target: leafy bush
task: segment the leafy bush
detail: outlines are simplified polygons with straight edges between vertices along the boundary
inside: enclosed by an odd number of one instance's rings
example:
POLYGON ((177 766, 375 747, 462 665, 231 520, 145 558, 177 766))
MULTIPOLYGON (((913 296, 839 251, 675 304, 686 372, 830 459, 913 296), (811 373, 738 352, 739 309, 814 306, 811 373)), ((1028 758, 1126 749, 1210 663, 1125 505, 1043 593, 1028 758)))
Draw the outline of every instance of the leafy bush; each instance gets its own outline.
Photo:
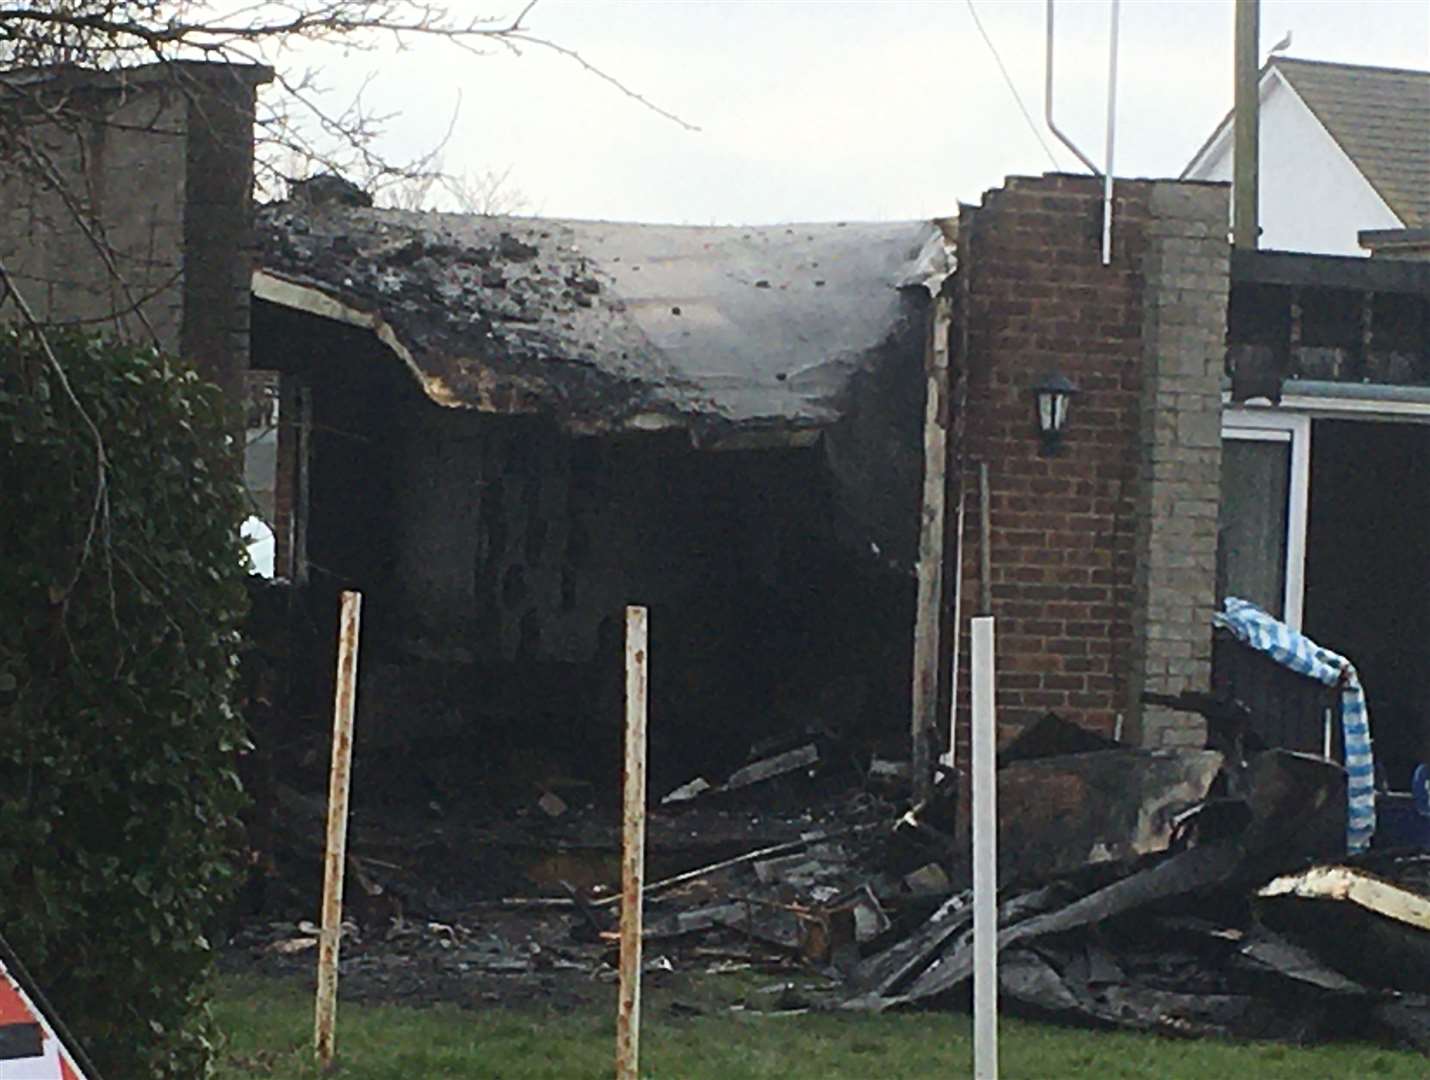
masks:
POLYGON ((210 1046, 205 989, 212 954, 206 936, 235 879, 236 815, 242 796, 232 765, 244 728, 231 703, 245 596, 245 558, 238 537, 244 505, 220 391, 150 349, 109 344, 79 334, 51 334, 50 341, 83 415, 33 333, 0 327, 0 927, 62 1015, 109 1077, 201 1077, 209 1071, 210 1046), (99 498, 96 429, 104 447, 106 484, 99 498))

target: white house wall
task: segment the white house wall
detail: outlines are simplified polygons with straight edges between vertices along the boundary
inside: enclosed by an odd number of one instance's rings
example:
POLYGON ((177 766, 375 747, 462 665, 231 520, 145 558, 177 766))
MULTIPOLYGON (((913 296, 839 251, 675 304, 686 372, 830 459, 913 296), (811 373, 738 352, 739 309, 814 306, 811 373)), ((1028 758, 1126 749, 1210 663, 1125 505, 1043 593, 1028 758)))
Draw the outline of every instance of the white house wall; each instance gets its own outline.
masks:
MULTIPOLYGON (((1263 87, 1261 105, 1260 248, 1337 255, 1367 255, 1356 240, 1359 230, 1402 228, 1402 224, 1302 101, 1274 73, 1263 87)), ((1187 174, 1189 179, 1231 181, 1233 177, 1232 139, 1224 136, 1187 174)))

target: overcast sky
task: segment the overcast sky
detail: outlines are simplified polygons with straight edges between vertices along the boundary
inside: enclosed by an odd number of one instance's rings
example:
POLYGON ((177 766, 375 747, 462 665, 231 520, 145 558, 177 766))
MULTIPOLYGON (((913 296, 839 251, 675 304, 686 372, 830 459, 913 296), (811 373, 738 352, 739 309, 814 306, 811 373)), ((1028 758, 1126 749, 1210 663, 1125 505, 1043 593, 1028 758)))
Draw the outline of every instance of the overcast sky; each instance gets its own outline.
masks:
MULTIPOLYGON (((635 103, 565 58, 539 49, 477 57, 431 42, 406 51, 314 56, 335 96, 350 94, 369 71, 377 74, 366 95, 374 106, 402 111, 382 148, 392 156, 412 156, 442 138, 460 94, 460 119, 445 155, 449 171, 507 170, 531 212, 547 216, 707 224, 914 218, 950 214, 1011 174, 1036 174, 1053 168, 1037 134, 1052 147, 1060 169, 1076 169, 1074 157, 1052 139, 1042 124, 1045 19, 1043 0, 974 0, 973 6, 1035 121, 1038 133, 1025 121, 965 0, 849 2, 741 0, 541 0, 528 18, 529 29, 570 49, 701 130, 691 132, 635 103)), ((1116 160, 1118 176, 1176 176, 1231 105, 1232 0, 1122 0, 1116 160)), ((1290 57, 1430 69, 1430 0, 1262 0, 1262 55, 1291 30, 1290 57)), ((1058 0, 1055 59, 1057 123, 1096 161, 1103 158, 1110 0, 1058 0)), ((503 13, 500 2, 452 0, 453 10, 503 13)))

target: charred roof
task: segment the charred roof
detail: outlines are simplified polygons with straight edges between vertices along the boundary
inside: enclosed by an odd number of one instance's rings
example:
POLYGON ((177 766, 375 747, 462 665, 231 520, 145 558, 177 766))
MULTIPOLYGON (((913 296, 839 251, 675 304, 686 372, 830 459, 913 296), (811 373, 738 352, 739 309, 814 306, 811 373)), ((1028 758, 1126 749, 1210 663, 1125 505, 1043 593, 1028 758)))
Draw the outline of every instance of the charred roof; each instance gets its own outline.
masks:
POLYGON ((837 420, 852 376, 877 365, 951 268, 946 222, 924 221, 735 227, 694 227, 443 214, 295 200, 258 209, 260 268, 253 279, 256 298, 371 329, 403 359, 431 399, 442 405, 508 413, 547 412, 572 431, 765 428, 793 431, 823 427, 837 420))

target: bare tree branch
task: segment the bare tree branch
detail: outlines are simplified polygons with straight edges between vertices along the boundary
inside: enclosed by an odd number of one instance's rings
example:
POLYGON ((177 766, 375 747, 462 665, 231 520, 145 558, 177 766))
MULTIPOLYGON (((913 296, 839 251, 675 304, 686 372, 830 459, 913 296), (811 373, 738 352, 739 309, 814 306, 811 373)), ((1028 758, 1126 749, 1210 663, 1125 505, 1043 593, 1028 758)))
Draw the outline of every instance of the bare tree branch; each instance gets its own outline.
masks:
POLYGON ((530 204, 526 195, 511 183, 512 165, 502 169, 466 170, 460 173, 447 172, 440 157, 430 162, 430 172, 405 178, 390 179, 374 190, 375 204, 401 210, 444 210, 483 216, 500 216, 521 214, 529 210, 530 204))
MULTIPOLYGON (((527 0, 513 18, 455 13, 453 7, 428 0, 252 0, 222 12, 199 0, 0 0, 0 68, 72 65, 111 71, 134 65, 198 59, 260 64, 300 41, 339 47, 346 51, 375 49, 384 43, 404 50, 413 39, 439 39, 472 54, 487 55, 493 50, 545 49, 573 62, 642 107, 691 131, 700 130, 569 47, 532 31, 527 22, 538 0, 527 0)), ((262 94, 258 122, 260 141, 257 184, 262 192, 280 195, 284 176, 273 164, 275 157, 295 158, 303 175, 322 170, 348 174, 377 190, 396 182, 417 181, 432 174, 431 162, 441 154, 440 144, 409 162, 394 161, 377 146, 393 116, 368 110, 361 89, 348 106, 336 110, 324 101, 312 71, 292 71, 275 64, 277 94, 262 94)), ((30 106, 49 110, 57 122, 65 104, 31 101, 30 106)), ((0 117, 0 158, 7 152, 4 117, 0 117)), ((9 94, 25 95, 25 89, 11 84, 9 94)))
POLYGON ((516 19, 504 25, 489 17, 476 17, 466 22, 454 21, 442 6, 405 0, 329 0, 302 5, 273 2, 249 6, 253 19, 230 22, 163 18, 163 9, 192 10, 189 3, 164 3, 123 0, 108 2, 78 1, 0 9, 0 39, 43 44, 50 40, 41 28, 52 28, 59 33, 53 44, 82 46, 93 52, 121 52, 143 46, 157 53, 164 47, 183 47, 202 50, 221 49, 227 42, 304 37, 330 38, 374 34, 433 36, 461 40, 504 37, 524 30, 520 20, 535 4, 529 4, 516 19), (294 13, 288 18, 271 17, 286 8, 294 13))
MULTIPOLYGON (((94 257, 115 299, 103 319, 119 325, 133 319, 156 343, 161 339, 146 314, 146 303, 168 292, 176 279, 151 280, 144 250, 116 249, 92 186, 86 146, 95 123, 143 127, 146 118, 100 116, 85 99, 83 81, 64 78, 70 70, 110 72, 122 98, 129 67, 157 67, 197 108, 205 98, 190 60, 264 66, 289 46, 310 43, 349 50, 404 49, 414 40, 439 40, 478 56, 501 50, 544 49, 573 62, 635 103, 691 131, 700 130, 568 47, 532 31, 527 24, 538 0, 527 0, 512 18, 463 14, 432 0, 248 0, 219 13, 211 0, 0 0, 0 178, 44 195, 45 214, 68 216, 94 257), (137 267, 144 281, 129 281, 124 271, 137 267)), ((255 184, 275 194, 289 181, 321 171, 353 174, 368 190, 417 207, 438 193, 469 213, 509 213, 525 208, 525 200, 509 183, 511 169, 447 175, 441 157, 457 123, 456 107, 443 140, 408 162, 394 162, 380 147, 380 138, 393 117, 371 109, 365 100, 366 81, 346 107, 334 108, 325 101, 314 71, 292 71, 275 64, 275 93, 259 97, 255 184)), ((22 291, 20 278, 31 269, 0 257, 0 305, 12 303, 22 325, 35 335, 46 365, 94 443, 95 494, 76 568, 56 603, 67 601, 96 545, 104 546, 112 597, 115 568, 106 538, 110 529, 108 459, 100 429, 81 403, 45 333, 45 324, 22 291)), ((158 131, 158 106, 147 122, 158 131)), ((455 9, 470 12, 467 0, 455 9)))
POLYGON ((688 122, 676 114, 657 105, 603 69, 586 60, 579 52, 547 39, 516 29, 502 36, 503 42, 513 48, 524 44, 552 51, 573 61, 590 74, 612 86, 624 95, 660 116, 675 123, 688 131, 700 132, 702 128, 688 122))

